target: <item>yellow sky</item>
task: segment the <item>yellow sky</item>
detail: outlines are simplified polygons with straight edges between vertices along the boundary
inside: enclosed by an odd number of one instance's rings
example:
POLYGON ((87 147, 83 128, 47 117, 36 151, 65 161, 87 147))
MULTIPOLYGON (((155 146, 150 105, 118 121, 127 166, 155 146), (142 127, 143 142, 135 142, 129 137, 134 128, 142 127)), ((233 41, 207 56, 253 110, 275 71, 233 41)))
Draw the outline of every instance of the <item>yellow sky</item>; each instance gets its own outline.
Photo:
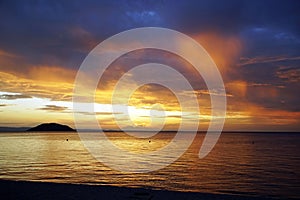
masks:
MULTIPOLYGON (((72 111, 72 103, 73 85, 77 71, 69 69, 63 66, 31 66, 23 70, 21 62, 18 67, 9 67, 9 63, 17 56, 1 49, 0 54, 0 112, 1 126, 33 126, 45 122, 55 122, 67 124, 74 127, 74 119, 72 111)), ((126 122, 122 109, 128 110, 133 127, 147 127, 152 128, 159 127, 164 124, 165 129, 176 129, 181 121, 181 115, 189 116, 189 123, 193 124, 200 120, 200 130, 206 130, 211 118, 216 116, 211 116, 210 95, 217 95, 208 92, 202 80, 201 87, 198 87, 197 76, 193 78, 196 89, 193 93, 197 95, 197 99, 200 107, 200 112, 192 107, 182 114, 180 105, 174 94, 167 88, 151 84, 140 87, 132 94, 127 106, 120 105, 118 112, 113 112, 111 104, 111 95, 117 79, 125 72, 122 66, 123 60, 113 66, 105 73, 105 77, 100 81, 95 100, 95 112, 102 127, 108 129, 113 129, 117 128, 114 115, 121 119, 119 123, 124 127, 132 128, 126 122)), ((300 119, 300 112, 271 108, 249 101, 247 94, 253 84, 244 80, 230 78, 237 72, 233 65, 240 59, 240 52, 243 46, 238 38, 229 38, 208 33, 200 35, 196 35, 192 37, 203 45, 218 66, 223 78, 227 94, 227 113, 225 125, 225 130, 298 130, 300 119)), ((279 95, 277 86, 267 85, 259 85, 256 91, 257 98, 267 96, 274 99, 279 95)), ((89 122, 85 120, 85 116, 93 114, 82 110, 81 116, 86 128, 90 128, 89 122)), ((192 73, 187 66, 183 65, 187 74, 192 73)), ((127 93, 126 86, 120 93, 127 93)), ((184 91, 188 97, 190 91, 184 91)))

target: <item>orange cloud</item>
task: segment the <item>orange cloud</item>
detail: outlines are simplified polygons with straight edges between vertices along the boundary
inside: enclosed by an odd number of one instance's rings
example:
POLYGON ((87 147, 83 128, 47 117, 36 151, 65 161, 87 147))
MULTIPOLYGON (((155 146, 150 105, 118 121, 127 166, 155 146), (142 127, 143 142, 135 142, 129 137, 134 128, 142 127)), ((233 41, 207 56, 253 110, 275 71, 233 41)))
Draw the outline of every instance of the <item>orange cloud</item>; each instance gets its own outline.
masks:
POLYGON ((268 63, 280 62, 285 61, 296 61, 300 60, 300 56, 292 57, 279 56, 271 57, 266 57, 260 56, 262 57, 246 58, 244 57, 240 58, 240 62, 239 66, 243 66, 255 64, 268 63))
POLYGON ((156 85, 151 84, 153 85, 148 84, 150 85, 145 85, 139 88, 134 92, 129 101, 129 105, 134 106, 138 108, 150 108, 155 104, 160 104, 167 110, 180 110, 179 103, 175 95, 168 89, 164 87, 156 85))
POLYGON ((277 77, 279 77, 281 79, 285 80, 286 82, 295 83, 299 83, 300 81, 300 69, 298 68, 284 67, 280 67, 276 73, 277 77))
POLYGON ((198 35, 194 35, 193 38, 197 41, 205 48, 216 64, 224 77, 228 72, 233 72, 234 74, 234 68, 232 68, 239 59, 240 57, 240 53, 242 49, 243 45, 241 40, 239 38, 231 36, 225 36, 214 33, 209 32, 207 33, 202 33, 198 35))
POLYGON ((245 97, 247 93, 247 82, 242 80, 236 80, 238 81, 233 81, 226 84, 226 89, 227 93, 228 93, 234 96, 235 97, 245 97))
MULTIPOLYGON (((260 98, 274 98, 280 96, 276 87, 264 84, 251 84, 244 80, 230 80, 230 75, 235 72, 234 66, 239 57, 242 47, 242 43, 238 38, 208 33, 193 36, 209 53, 219 68, 224 79, 227 93, 228 107, 226 126, 227 129, 252 129, 287 126, 295 127, 300 124, 300 112, 291 112, 283 110, 270 109, 248 102, 246 97, 249 92, 250 86, 255 86, 255 95, 260 98)), ((20 93, 23 95, 34 96, 59 101, 71 101, 73 93, 73 83, 77 72, 75 70, 67 69, 61 66, 32 66, 25 69, 7 67, 5 63, 8 59, 16 58, 15 55, 0 50, 0 59, 6 59, 1 63, 0 82, 0 91, 20 93)), ((159 103, 163 105, 166 110, 175 111, 181 110, 178 101, 172 92, 152 85, 148 85, 138 89, 131 97, 129 101, 129 105, 139 108, 144 108, 149 109, 154 104, 159 103)), ((111 103, 112 90, 117 80, 130 68, 129 65, 143 59, 142 61, 149 61, 149 55, 146 51, 131 57, 129 56, 106 71, 96 94, 97 103, 111 103)), ((200 115, 192 115, 190 123, 200 119, 200 128, 206 128, 211 118, 210 113, 210 102, 209 95, 217 95, 217 91, 215 94, 208 93, 207 88, 199 83, 202 79, 197 76, 191 76, 192 81, 196 82, 197 89, 196 93, 199 97, 200 115)), ((281 69, 277 74, 278 78, 293 80, 297 80, 298 71, 281 69)), ((105 128, 117 127, 113 118, 104 113, 98 112, 99 118, 105 128)), ((167 117, 165 127, 170 128, 176 128, 180 122, 180 116, 175 115, 167 117)), ((33 112, 38 112, 54 110, 59 112, 67 109, 50 103, 33 112)), ((187 63, 179 61, 177 67, 179 71, 188 76, 192 74, 187 63), (179 66, 183 66, 188 72, 181 70, 179 66)), ((244 60, 245 65, 250 63, 279 61, 271 58, 263 62, 263 59, 249 60, 244 60)), ((74 29, 74 34, 82 37, 89 36, 88 33, 83 30, 74 29)), ((159 59, 170 60, 171 65, 175 63, 174 58, 168 54, 160 54, 164 56, 159 59)), ((62 115, 51 112, 50 119, 55 119, 56 116, 60 116, 62 120, 72 120, 66 118, 62 115)), ((142 116, 138 122, 141 126, 150 119, 142 116)), ((12 121, 16 117, 14 113, 10 113, 7 122, 12 121)), ((38 120, 40 116, 36 115, 30 121, 38 120)), ((119 91, 125 93, 129 91, 125 86, 124 91, 119 91)), ((20 121, 27 121, 24 116, 20 121)), ((87 42, 86 46, 89 48, 91 44, 87 42)), ((190 91, 184 91, 188 96, 190 91)), ((151 54, 155 59, 155 54, 151 54)))
POLYGON ((72 96, 73 88, 73 83, 66 81, 54 82, 56 78, 52 79, 50 75, 48 81, 43 80, 24 78, 8 73, 0 72, 0 91, 17 93, 21 93, 24 95, 34 96, 42 98, 48 98, 54 100, 63 100, 61 101, 71 100, 72 96))
POLYGON ((32 80, 36 80, 46 82, 48 81, 53 82, 63 82, 72 83, 74 80, 77 72, 76 70, 66 69, 62 67, 56 66, 32 66, 34 67, 30 67, 27 73, 27 78, 32 80))

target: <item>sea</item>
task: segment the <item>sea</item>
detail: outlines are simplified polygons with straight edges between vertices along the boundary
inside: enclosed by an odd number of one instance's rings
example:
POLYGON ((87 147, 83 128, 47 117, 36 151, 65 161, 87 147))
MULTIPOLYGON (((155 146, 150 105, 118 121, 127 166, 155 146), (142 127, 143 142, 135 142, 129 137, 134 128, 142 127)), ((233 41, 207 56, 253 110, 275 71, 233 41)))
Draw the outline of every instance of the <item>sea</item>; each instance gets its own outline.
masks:
MULTIPOLYGON (((206 133, 198 133, 185 153, 175 161, 161 169, 145 173, 125 172, 113 169, 93 157, 83 144, 77 132, 2 132, 0 136, 0 179, 63 183, 118 186, 125 187, 146 188, 162 190, 200 192, 218 194, 228 194, 261 197, 288 198, 300 198, 300 133, 268 132, 263 133, 239 132, 228 132, 222 133, 216 145, 206 157, 200 159, 198 154, 206 133)), ((168 144, 175 136, 176 132, 161 132, 150 138, 137 138, 118 132, 108 132, 106 137, 119 148, 136 153, 145 153, 159 149, 168 144)), ((126 155, 120 158, 126 160, 126 155)), ((133 163, 125 163, 129 166, 133 163)), ((154 159, 163 159, 159 157, 154 159)))

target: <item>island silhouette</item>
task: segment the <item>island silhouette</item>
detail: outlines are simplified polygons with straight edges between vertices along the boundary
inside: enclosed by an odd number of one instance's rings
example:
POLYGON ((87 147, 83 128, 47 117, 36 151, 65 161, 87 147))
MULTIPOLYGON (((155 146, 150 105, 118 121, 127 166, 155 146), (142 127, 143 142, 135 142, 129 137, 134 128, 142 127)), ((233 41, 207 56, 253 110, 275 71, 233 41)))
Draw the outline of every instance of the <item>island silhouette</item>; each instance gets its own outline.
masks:
POLYGON ((75 132, 76 130, 66 125, 55 123, 45 123, 41 124, 37 126, 30 128, 27 130, 25 130, 29 132, 44 131, 49 131, 53 132, 51 131, 64 132, 75 132))

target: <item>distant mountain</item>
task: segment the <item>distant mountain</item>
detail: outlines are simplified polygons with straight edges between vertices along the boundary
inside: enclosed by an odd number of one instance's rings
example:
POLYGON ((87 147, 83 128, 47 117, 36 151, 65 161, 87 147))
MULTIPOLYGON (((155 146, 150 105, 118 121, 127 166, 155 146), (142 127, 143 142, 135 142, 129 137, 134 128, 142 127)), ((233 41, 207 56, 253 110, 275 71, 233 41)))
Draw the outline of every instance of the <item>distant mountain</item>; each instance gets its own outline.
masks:
POLYGON ((27 130, 28 129, 30 128, 28 127, 0 127, 0 132, 22 132, 27 130))
POLYGON ((28 129, 27 131, 31 132, 42 131, 47 131, 68 132, 72 131, 73 132, 77 130, 75 130, 70 127, 69 126, 56 123, 44 123, 42 124, 41 124, 35 127, 28 129))

